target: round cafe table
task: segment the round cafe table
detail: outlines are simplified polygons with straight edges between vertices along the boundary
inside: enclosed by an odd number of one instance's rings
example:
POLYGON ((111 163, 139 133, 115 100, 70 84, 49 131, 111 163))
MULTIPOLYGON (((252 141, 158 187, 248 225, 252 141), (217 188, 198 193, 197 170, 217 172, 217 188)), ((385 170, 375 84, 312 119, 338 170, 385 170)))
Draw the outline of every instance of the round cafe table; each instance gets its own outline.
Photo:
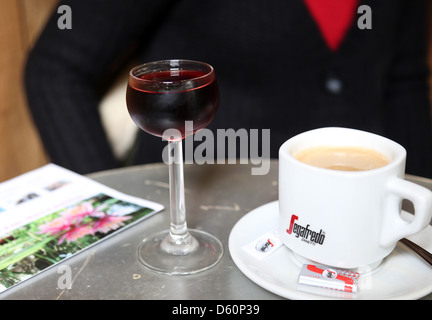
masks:
MULTIPOLYGON (((193 165, 184 165, 186 207, 188 227, 207 231, 220 239, 224 247, 223 259, 214 268, 194 275, 180 276, 162 275, 146 269, 137 259, 137 248, 144 236, 169 227, 169 194, 167 165, 163 163, 137 166, 100 172, 88 175, 92 179, 125 193, 163 204, 164 210, 138 224, 134 225, 74 256, 62 262, 71 268, 73 275, 73 284, 71 289, 59 289, 57 285, 60 274, 57 267, 48 269, 0 294, 0 299, 154 299, 205 300, 203 299, 248 300, 282 299, 281 297, 266 290, 254 283, 241 272, 231 258, 228 246, 230 232, 239 219, 252 210, 267 203, 278 200, 278 162, 272 159, 269 173, 265 175, 251 175, 253 164, 193 165)), ((432 180, 409 176, 409 179, 432 189, 432 180)), ((424 299, 432 299, 432 294, 428 294, 424 299)))

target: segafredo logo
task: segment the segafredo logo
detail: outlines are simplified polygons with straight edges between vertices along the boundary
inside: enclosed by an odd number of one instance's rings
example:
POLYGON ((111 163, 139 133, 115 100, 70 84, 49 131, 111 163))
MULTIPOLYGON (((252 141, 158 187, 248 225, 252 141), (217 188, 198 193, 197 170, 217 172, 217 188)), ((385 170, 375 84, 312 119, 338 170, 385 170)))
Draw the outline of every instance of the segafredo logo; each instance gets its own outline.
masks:
POLYGON ((325 237, 325 233, 321 228, 319 232, 310 229, 310 224, 303 226, 295 222, 299 219, 297 215, 292 215, 289 227, 286 231, 289 235, 293 234, 298 238, 300 237, 302 241, 303 241, 312 245, 318 244, 322 245, 324 243, 325 237))

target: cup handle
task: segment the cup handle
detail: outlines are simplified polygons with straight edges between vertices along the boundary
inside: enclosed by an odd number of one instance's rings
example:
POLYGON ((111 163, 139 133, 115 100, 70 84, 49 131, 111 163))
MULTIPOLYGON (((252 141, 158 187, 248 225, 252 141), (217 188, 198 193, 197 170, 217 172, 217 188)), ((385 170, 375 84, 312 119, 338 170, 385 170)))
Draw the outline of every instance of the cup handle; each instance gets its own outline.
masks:
POLYGON ((389 247, 393 245, 401 239, 419 232, 426 227, 430 223, 432 216, 432 192, 426 188, 400 178, 395 178, 389 181, 388 186, 389 193, 385 209, 385 216, 380 240, 380 244, 385 247, 389 247), (407 199, 413 203, 415 212, 413 220, 409 222, 401 218, 401 205, 402 199, 407 199))

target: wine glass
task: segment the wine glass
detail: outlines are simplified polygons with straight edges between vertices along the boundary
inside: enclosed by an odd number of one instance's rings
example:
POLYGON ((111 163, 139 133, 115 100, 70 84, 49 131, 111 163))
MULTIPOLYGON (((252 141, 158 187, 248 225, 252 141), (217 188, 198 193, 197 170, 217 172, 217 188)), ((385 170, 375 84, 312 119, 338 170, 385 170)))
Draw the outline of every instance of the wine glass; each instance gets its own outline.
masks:
POLYGON ((161 137, 168 141, 168 155, 170 198, 170 228, 144 239, 138 249, 139 260, 147 267, 157 272, 176 275, 196 273, 208 269, 216 264, 221 258, 223 254, 223 246, 218 239, 206 232, 200 230, 188 229, 186 219, 183 172, 182 140, 186 137, 207 126, 213 119, 218 107, 219 99, 219 91, 213 67, 203 62, 187 60, 163 60, 143 64, 135 67, 130 71, 126 97, 129 114, 135 123, 143 130, 153 135, 161 137), (193 121, 193 130, 186 130, 186 121, 193 121))

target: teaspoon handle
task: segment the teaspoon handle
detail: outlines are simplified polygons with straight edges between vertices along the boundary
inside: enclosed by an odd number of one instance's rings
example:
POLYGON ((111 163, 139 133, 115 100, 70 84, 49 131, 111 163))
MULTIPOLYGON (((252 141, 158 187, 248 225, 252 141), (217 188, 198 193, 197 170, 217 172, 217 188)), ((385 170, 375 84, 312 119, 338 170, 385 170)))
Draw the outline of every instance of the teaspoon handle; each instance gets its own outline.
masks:
POLYGON ((415 252, 427 262, 432 266, 432 253, 429 252, 419 246, 413 242, 405 238, 404 238, 399 241, 403 243, 403 244, 411 249, 415 252))

